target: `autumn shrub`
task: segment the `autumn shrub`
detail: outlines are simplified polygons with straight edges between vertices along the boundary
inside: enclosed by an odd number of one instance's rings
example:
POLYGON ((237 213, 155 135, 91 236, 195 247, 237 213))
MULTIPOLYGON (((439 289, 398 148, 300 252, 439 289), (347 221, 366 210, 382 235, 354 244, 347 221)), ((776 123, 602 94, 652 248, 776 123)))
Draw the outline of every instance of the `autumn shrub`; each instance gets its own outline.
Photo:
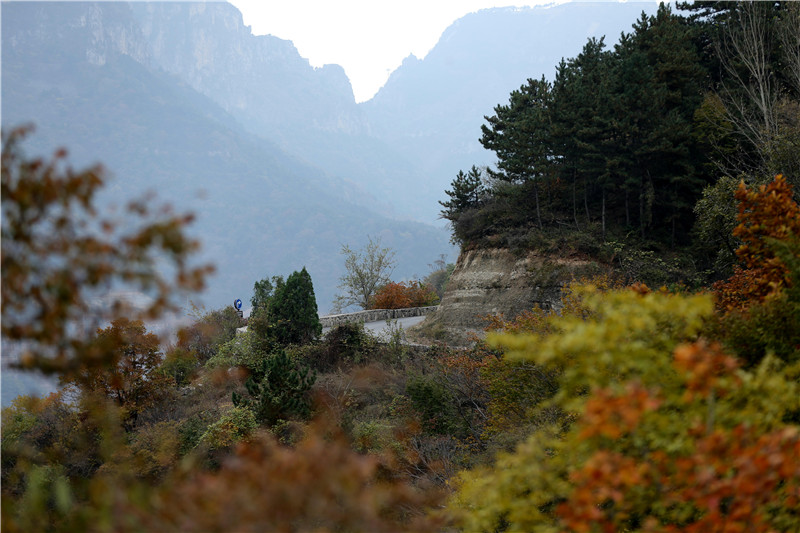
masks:
POLYGON ((390 282, 380 288, 375 294, 370 301, 369 309, 395 309, 430 306, 438 303, 439 298, 436 292, 432 287, 418 280, 407 282, 390 282))
POLYGON ((221 416, 219 420, 209 425, 201 436, 198 443, 199 445, 204 446, 211 450, 215 450, 232 446, 246 437, 258 426, 254 413, 250 410, 243 407, 233 407, 221 416))
POLYGON ((219 470, 214 472, 187 471, 176 476, 152 498, 148 512, 142 514, 142 528, 153 530, 251 531, 433 531, 441 529, 442 521, 425 516, 425 512, 441 502, 441 493, 414 487, 405 479, 392 475, 391 462, 383 462, 377 457, 356 453, 341 432, 331 425, 317 422, 292 449, 281 445, 272 437, 263 432, 237 447, 235 454, 223 461, 219 470))
POLYGON ((192 323, 178 331, 175 348, 194 358, 200 365, 205 364, 207 360, 217 353, 219 347, 232 339, 236 336, 236 329, 243 325, 243 321, 232 306, 228 306, 208 311, 196 306, 192 308, 191 316, 195 319, 192 323))
POLYGON ((162 400, 174 384, 173 378, 159 371, 163 360, 158 336, 147 331, 142 321, 132 321, 124 317, 115 319, 109 327, 99 330, 89 346, 91 351, 109 354, 106 364, 102 366, 91 364, 82 364, 76 369, 71 377, 62 379, 62 383, 74 385, 83 394, 100 394, 110 399, 116 404, 123 416, 122 424, 130 432, 136 425, 140 415, 147 409, 162 400))
POLYGON ((741 370, 739 362, 715 343, 697 339, 713 309, 710 296, 626 290, 601 293, 589 287, 579 292, 589 317, 552 316, 554 333, 543 336, 516 334, 490 337, 511 360, 532 361, 547 369, 559 369, 557 393, 542 408, 554 405, 572 414, 573 423, 546 425, 529 436, 510 453, 498 454, 495 465, 462 474, 450 508, 465 530, 584 531, 714 531, 727 529, 745 531, 795 531, 800 524, 796 509, 800 487, 800 430, 786 419, 800 405, 798 369, 769 356, 751 371, 741 370))
POLYGON ((130 474, 152 485, 158 484, 178 463, 180 443, 179 423, 174 421, 165 421, 141 427, 131 436, 129 445, 117 451, 117 453, 106 461, 101 468, 101 474, 106 475, 115 470, 123 470, 115 473, 122 476, 130 474))
POLYGON ((718 306, 725 311, 742 311, 791 285, 788 267, 775 248, 781 243, 796 242, 800 237, 800 207, 794 200, 791 186, 782 175, 777 175, 771 183, 761 186, 756 190, 748 189, 742 181, 734 194, 739 203, 737 219, 739 223, 734 230, 734 236, 741 240, 742 244, 735 252, 741 266, 736 268, 732 277, 714 285, 718 306))
POLYGON ((791 187, 780 174, 770 183, 751 191, 742 182, 734 195, 739 202, 737 218, 740 224, 734 229, 734 233, 743 243, 735 252, 740 262, 730 279, 714 284, 717 305, 721 312, 713 323, 715 334, 750 367, 757 365, 766 354, 770 353, 787 362, 796 361, 800 356, 800 291, 797 287, 800 277, 800 208, 793 199, 791 187))

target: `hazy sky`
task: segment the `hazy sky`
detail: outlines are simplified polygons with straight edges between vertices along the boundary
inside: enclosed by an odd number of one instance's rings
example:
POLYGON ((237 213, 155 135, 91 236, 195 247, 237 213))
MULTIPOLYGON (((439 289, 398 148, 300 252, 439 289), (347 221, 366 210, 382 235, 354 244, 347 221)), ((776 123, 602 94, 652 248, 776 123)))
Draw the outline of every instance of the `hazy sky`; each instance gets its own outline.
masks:
POLYGON ((244 24, 251 26, 255 35, 269 34, 292 41, 302 57, 309 59, 311 65, 316 67, 331 63, 339 64, 344 68, 352 84, 356 100, 360 102, 371 98, 385 82, 389 74, 400 65, 403 59, 412 53, 421 59, 435 45, 444 30, 454 21, 468 13, 495 6, 552 4, 554 0, 505 0, 369 0, 228 0, 243 12, 244 24))

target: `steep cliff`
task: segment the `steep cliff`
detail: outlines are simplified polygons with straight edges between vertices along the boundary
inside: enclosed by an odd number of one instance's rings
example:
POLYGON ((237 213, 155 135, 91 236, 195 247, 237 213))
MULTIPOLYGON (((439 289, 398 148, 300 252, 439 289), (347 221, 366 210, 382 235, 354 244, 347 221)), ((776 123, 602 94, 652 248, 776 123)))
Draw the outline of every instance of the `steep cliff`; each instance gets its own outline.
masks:
POLYGON ((134 2, 129 6, 140 22, 143 33, 151 47, 154 61, 164 70, 185 80, 192 88, 214 100, 244 124, 267 137, 277 139, 282 131, 288 128, 351 132, 362 127, 350 84, 342 68, 333 64, 316 70, 298 52, 291 42, 272 36, 253 36, 249 27, 243 24, 242 14, 233 5, 225 3, 171 2, 134 2))
POLYGON ((510 318, 535 306, 546 309, 559 308, 562 288, 573 279, 600 273, 604 268, 594 262, 573 258, 549 257, 533 253, 523 256, 516 256, 505 249, 464 250, 459 257, 438 310, 428 316, 424 322, 411 333, 417 341, 442 340, 452 344, 459 345, 467 343, 471 334, 482 335, 485 322, 482 316, 500 314, 510 318))

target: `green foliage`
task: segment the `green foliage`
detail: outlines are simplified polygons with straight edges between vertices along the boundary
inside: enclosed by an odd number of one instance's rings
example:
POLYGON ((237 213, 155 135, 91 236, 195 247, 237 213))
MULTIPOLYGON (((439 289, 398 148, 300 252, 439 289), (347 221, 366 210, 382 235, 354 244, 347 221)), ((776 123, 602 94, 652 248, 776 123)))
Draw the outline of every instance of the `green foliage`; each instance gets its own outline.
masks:
POLYGON ((424 278, 423 283, 433 288, 440 300, 443 298, 446 287, 451 275, 455 268, 455 263, 446 263, 446 257, 443 253, 439 259, 429 266, 431 268, 431 272, 424 278))
POLYGON ((216 354, 208 360, 205 366, 210 369, 219 368, 227 369, 233 367, 240 366, 252 371, 256 370, 267 355, 259 349, 256 333, 248 331, 237 336, 221 346, 216 354))
POLYGON ((183 456, 189 453, 197 447, 202 437, 212 422, 206 418, 203 414, 198 414, 183 420, 178 429, 179 442, 178 453, 183 456))
POLYGON ((411 402, 412 407, 420 414, 423 430, 435 434, 449 434, 455 429, 455 412, 453 404, 453 397, 444 385, 431 377, 425 376, 416 376, 409 379, 406 385, 406 393, 411 402))
POLYGON ((456 177, 451 183, 452 190, 446 190, 445 193, 451 198, 445 202, 440 201, 439 204, 444 208, 441 212, 440 217, 449 220, 452 224, 456 222, 464 211, 480 207, 486 193, 481 175, 481 170, 474 165, 466 175, 463 171, 459 171, 456 177))
MULTIPOLYGON (((709 177, 692 128, 695 110, 701 105, 701 85, 705 72, 693 39, 693 28, 663 5, 654 16, 643 16, 610 52, 602 40, 590 39, 576 57, 558 65, 554 81, 532 80, 511 93, 508 104, 496 106, 482 128, 481 143, 497 155, 497 171, 488 170, 494 181, 479 204, 446 202, 443 215, 452 221, 454 240, 465 245, 508 246, 512 236, 518 239, 530 232, 527 247, 538 249, 536 233, 547 235, 555 229, 569 227, 574 232, 586 232, 594 225, 601 243, 611 230, 622 235, 636 228, 642 240, 649 239, 673 247, 688 241, 694 203, 709 177)), ((466 186, 466 179, 460 176, 449 195, 466 186)))
POLYGON ((695 246, 699 251, 699 255, 709 257, 708 261, 714 268, 718 275, 723 277, 728 276, 733 272, 732 268, 736 261, 735 251, 740 242, 732 235, 737 223, 737 212, 734 194, 738 185, 741 180, 730 177, 721 177, 716 184, 707 186, 703 191, 702 196, 697 202, 694 209, 696 220, 693 230, 695 246))
POLYGON ((609 241, 601 248, 623 280, 630 284, 638 282, 655 287, 669 287, 682 284, 687 284, 694 288, 702 283, 703 273, 697 271, 696 267, 686 255, 645 250, 616 241, 609 241))
MULTIPOLYGON (((558 387, 557 374, 552 371, 546 371, 538 365, 528 361, 510 361, 492 358, 488 360, 479 372, 485 386, 490 400, 487 407, 487 423, 484 436, 491 438, 503 434, 513 434, 522 429, 529 429, 531 424, 540 423, 536 418, 542 413, 535 409, 554 395, 558 387)), ((544 419, 550 423, 557 422, 551 415, 544 419)))
POLYGON ((260 423, 270 426, 280 419, 287 419, 292 416, 307 417, 310 413, 310 404, 308 392, 316 379, 316 374, 307 367, 303 367, 291 360, 285 351, 281 350, 272 354, 265 358, 246 382, 247 397, 235 392, 233 394, 233 402, 235 406, 248 408, 253 412, 260 423))
POLYGON ((233 407, 208 427, 199 439, 199 444, 207 447, 211 450, 216 450, 222 448, 228 448, 245 438, 258 426, 254 413, 249 409, 242 407, 233 407))
POLYGON ((260 344, 257 349, 266 352, 270 352, 274 344, 285 345, 306 343, 320 336, 322 328, 319 319, 313 283, 305 267, 299 272, 295 271, 285 280, 279 276, 272 277, 272 282, 266 279, 256 283, 254 288, 253 309, 248 325, 250 330, 256 335, 260 344))
POLYGON ((800 360, 800 302, 783 293, 751 307, 745 312, 731 312, 720 318, 717 327, 717 335, 731 351, 736 353, 742 360, 745 367, 752 367, 760 363, 766 354, 771 354, 783 361, 792 363, 800 360))
POLYGON ((377 340, 364 329, 364 324, 360 322, 355 323, 349 322, 335 327, 326 333, 321 342, 304 347, 299 356, 303 364, 318 372, 328 372, 340 368, 347 368, 357 364, 364 364, 368 359, 369 355, 375 352, 377 348, 377 340))
POLYGON ((167 352, 159 370, 161 373, 173 379, 176 386, 181 387, 188 385, 199 366, 196 358, 191 354, 180 348, 175 348, 167 352))
POLYGON ((306 343, 318 337, 321 333, 322 327, 319 321, 316 301, 312 280, 304 267, 300 272, 294 272, 287 278, 285 283, 277 285, 273 297, 269 300, 268 309, 269 318, 272 326, 272 335, 277 342, 284 345, 306 343))
POLYGON ((260 310, 266 310, 273 296, 273 290, 281 286, 284 282, 282 277, 278 276, 274 276, 271 282, 268 277, 254 283, 253 294, 251 301, 251 314, 257 313, 260 310))

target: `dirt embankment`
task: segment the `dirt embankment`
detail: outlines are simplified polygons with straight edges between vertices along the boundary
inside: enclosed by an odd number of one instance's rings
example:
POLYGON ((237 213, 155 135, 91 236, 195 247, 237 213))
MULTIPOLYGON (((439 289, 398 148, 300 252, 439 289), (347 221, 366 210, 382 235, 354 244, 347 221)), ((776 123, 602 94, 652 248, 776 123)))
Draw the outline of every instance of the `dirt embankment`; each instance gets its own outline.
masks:
POLYGON ((599 273, 604 269, 596 263, 584 260, 540 255, 532 253, 524 256, 516 256, 505 249, 486 249, 462 252, 451 276, 438 310, 428 315, 424 322, 410 331, 409 336, 419 342, 444 341, 454 345, 464 345, 469 342, 470 334, 482 335, 485 322, 481 317, 488 315, 501 314, 509 318, 537 305, 544 309, 557 308, 560 304, 561 289, 573 279, 599 273))

